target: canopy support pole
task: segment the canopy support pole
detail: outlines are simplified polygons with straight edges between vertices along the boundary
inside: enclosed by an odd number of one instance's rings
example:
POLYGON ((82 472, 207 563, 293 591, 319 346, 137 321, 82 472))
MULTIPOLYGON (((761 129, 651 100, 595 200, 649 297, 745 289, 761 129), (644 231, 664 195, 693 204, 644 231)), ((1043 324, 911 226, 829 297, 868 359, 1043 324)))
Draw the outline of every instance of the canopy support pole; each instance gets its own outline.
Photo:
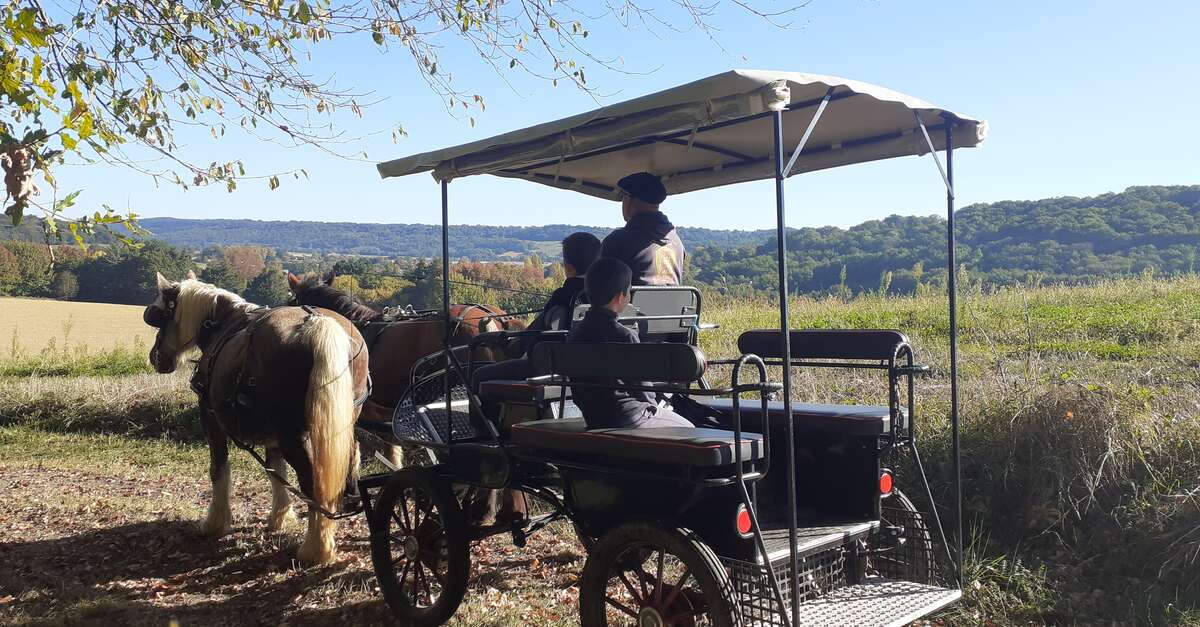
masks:
MULTIPOLYGON (((800 602, 797 577, 798 569, 798 541, 797 532, 795 448, 791 393, 791 376, 788 268, 786 252, 786 222, 784 192, 785 177, 783 135, 783 111, 775 111, 773 116, 776 207, 777 228, 778 288, 783 366, 782 371, 783 397, 787 438, 786 453, 788 493, 787 497, 791 575, 788 579, 790 590, 790 619, 785 618, 785 625, 790 625, 792 620, 798 619, 800 602)), ((809 131, 819 116, 819 112, 810 124, 809 131)))
POLYGON ((446 419, 446 433, 443 442, 449 443, 452 437, 451 416, 452 407, 450 370, 452 365, 453 356, 451 350, 452 328, 450 313, 449 250, 448 221, 448 180, 444 179, 440 181, 442 226, 441 233, 442 255, 442 310, 444 323, 443 328, 443 347, 446 353, 446 362, 444 374, 444 391, 446 419))
POLYGON ((795 163, 802 152, 812 133, 834 93, 834 87, 830 87, 818 106, 803 135, 787 164, 783 169, 782 175, 785 179, 789 175, 795 163))
POLYGON ((919 112, 914 111, 915 118, 946 187, 948 275, 947 287, 949 306, 949 340, 951 409, 950 413, 952 440, 953 485, 955 494, 955 523, 956 531, 954 535, 956 576, 959 587, 963 588, 963 520, 959 406, 958 393, 958 352, 956 250, 955 225, 955 194, 953 180, 953 136, 954 120, 943 112, 945 140, 946 163, 943 167, 931 138, 919 112))
POLYGON ((956 552, 958 581, 960 589, 964 586, 963 573, 963 513, 960 441, 960 425, 958 391, 958 349, 956 270, 955 197, 953 178, 953 121, 946 118, 945 130, 946 170, 944 174, 946 183, 948 258, 948 284, 950 339, 951 413, 953 465, 956 512, 956 552))

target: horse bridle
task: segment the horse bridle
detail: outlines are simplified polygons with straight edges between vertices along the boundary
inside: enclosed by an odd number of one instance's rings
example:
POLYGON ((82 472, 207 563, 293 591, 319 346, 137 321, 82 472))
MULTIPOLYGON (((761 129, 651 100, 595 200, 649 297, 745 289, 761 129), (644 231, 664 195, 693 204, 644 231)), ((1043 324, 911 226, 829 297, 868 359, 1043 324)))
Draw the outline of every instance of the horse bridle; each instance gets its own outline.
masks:
POLYGON ((178 292, 177 288, 170 288, 161 292, 164 302, 164 308, 156 307, 155 304, 148 305, 144 310, 143 319, 146 324, 157 329, 164 330, 173 319, 178 298, 178 292), (173 292, 173 295, 168 296, 168 292, 173 292))

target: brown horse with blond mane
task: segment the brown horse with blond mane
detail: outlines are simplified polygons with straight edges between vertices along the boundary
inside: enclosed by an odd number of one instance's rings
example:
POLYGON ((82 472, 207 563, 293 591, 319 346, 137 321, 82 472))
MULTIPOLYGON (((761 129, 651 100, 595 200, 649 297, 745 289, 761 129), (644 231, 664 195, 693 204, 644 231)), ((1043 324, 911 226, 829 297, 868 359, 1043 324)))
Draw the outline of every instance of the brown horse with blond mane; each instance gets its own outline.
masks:
MULTIPOLYGON (((363 338, 351 322, 334 311, 295 307, 271 309, 250 304, 235 294, 199 281, 190 273, 188 279, 175 283, 158 274, 158 298, 145 309, 144 321, 158 330, 149 359, 159 373, 171 373, 198 351, 199 359, 192 386, 199 396, 202 426, 210 449, 210 476, 214 493, 201 531, 211 536, 223 536, 231 528, 229 440, 244 446, 264 445, 267 464, 275 477, 286 477, 285 462, 295 470, 300 490, 310 501, 307 532, 297 556, 305 564, 326 563, 335 560, 335 521, 323 514, 339 511, 345 490, 356 482, 358 458, 354 427, 359 411, 356 401, 368 389, 368 355, 363 338)), ((278 479, 272 478, 273 502, 267 526, 279 530, 294 518, 291 496, 278 479)))
MULTIPOLYGON (((373 385, 371 393, 363 408, 362 420, 390 425, 395 408, 408 388, 410 374, 415 363, 425 357, 443 350, 445 327, 441 313, 388 322, 382 312, 357 302, 347 294, 331 286, 335 275, 331 272, 322 277, 315 274, 302 278, 288 272, 287 278, 293 297, 290 304, 322 307, 335 311, 361 327, 370 348, 370 369, 373 385)), ((485 332, 524 330, 524 323, 493 305, 455 304, 450 306, 451 346, 465 346, 475 337, 485 332)), ((479 349, 473 357, 478 360, 495 361, 508 357, 490 349, 479 349)), ((390 463, 397 466, 401 463, 399 447, 390 447, 387 454, 390 463)))

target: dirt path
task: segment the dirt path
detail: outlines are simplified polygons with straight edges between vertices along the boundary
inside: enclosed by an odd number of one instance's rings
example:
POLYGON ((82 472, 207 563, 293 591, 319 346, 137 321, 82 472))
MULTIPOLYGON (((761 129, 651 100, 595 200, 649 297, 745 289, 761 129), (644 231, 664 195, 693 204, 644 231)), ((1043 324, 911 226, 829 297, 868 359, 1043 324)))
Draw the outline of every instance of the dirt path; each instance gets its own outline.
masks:
MULTIPOLYGON (((235 526, 232 534, 215 542, 201 537, 195 528, 207 502, 208 483, 195 477, 173 479, 127 468, 72 470, 0 462, 0 624, 181 625, 380 624, 391 620, 378 594, 370 563, 365 519, 349 518, 340 527, 341 561, 331 566, 301 570, 293 561, 301 529, 271 534, 262 522, 269 502, 265 479, 240 477, 234 502, 235 526)), ((577 608, 577 578, 582 565, 582 549, 562 531, 536 536, 523 551, 497 538, 474 549, 471 590, 453 625, 575 624, 577 608)))

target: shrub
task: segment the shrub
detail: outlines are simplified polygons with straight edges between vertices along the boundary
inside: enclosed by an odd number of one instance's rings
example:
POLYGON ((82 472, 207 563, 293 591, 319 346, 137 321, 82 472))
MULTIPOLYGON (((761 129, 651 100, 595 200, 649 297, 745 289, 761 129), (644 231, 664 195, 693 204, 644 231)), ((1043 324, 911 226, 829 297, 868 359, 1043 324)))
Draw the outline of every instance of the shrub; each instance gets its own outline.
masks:
POLYGON ((50 288, 51 295, 55 298, 61 300, 72 300, 79 294, 79 283, 75 274, 70 271, 64 270, 55 274, 52 282, 50 288))

